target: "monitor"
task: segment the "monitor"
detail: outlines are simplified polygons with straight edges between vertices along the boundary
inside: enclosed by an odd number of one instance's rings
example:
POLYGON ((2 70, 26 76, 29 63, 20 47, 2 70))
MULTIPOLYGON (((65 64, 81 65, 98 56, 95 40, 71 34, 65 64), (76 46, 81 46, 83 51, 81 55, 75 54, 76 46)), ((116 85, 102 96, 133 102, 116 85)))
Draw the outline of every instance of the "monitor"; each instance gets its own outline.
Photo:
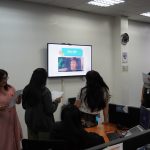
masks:
POLYGON ((131 106, 120 105, 116 104, 109 104, 109 121, 110 123, 114 123, 118 125, 118 129, 119 127, 122 128, 130 128, 139 124, 140 112, 140 108, 131 106))
POLYGON ((145 129, 149 129, 150 127, 150 108, 147 108, 143 106, 141 106, 140 115, 140 125, 145 129))
POLYGON ((49 43, 47 45, 47 52, 48 50, 47 57, 47 63, 48 77, 66 77, 71 76, 69 77, 78 76, 85 76, 87 72, 91 70, 92 68, 92 46, 90 45, 86 45, 68 44, 49 43))

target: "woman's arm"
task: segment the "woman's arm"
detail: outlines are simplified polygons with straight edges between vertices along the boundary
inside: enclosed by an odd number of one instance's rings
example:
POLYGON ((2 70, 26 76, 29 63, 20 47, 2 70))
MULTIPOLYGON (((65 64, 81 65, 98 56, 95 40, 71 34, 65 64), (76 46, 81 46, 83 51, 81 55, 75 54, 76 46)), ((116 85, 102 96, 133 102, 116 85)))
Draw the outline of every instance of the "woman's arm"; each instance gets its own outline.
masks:
POLYGON ((59 102, 60 104, 61 98, 59 98, 54 101, 52 101, 52 96, 50 91, 47 87, 46 89, 43 96, 43 101, 44 105, 45 113, 49 115, 53 114, 57 109, 59 102))
POLYGON ((75 106, 79 108, 81 106, 80 93, 82 92, 79 92, 76 98, 76 100, 74 104, 75 106))
POLYGON ((109 104, 107 103, 105 108, 103 110, 104 122, 105 123, 109 122, 108 121, 108 114, 109 104))
POLYGON ((104 96, 104 97, 106 104, 105 108, 103 109, 104 123, 106 123, 109 121, 108 118, 109 113, 108 115, 109 107, 109 103, 111 96, 109 93, 109 91, 105 89, 104 96))
POLYGON ((81 101, 80 100, 76 100, 74 104, 75 106, 79 108, 81 105, 81 101))

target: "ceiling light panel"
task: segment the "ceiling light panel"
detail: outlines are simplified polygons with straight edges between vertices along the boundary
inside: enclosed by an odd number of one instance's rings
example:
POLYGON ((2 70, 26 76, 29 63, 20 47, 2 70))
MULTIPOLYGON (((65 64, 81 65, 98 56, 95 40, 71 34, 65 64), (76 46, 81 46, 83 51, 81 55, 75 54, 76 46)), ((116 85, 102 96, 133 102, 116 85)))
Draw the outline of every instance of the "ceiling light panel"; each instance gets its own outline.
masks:
POLYGON ((107 7, 121 3, 124 3, 126 1, 122 0, 91 0, 93 1, 89 1, 88 4, 99 6, 103 7, 107 7))
POLYGON ((150 17, 150 12, 146 12, 146 13, 139 14, 147 17, 150 17))

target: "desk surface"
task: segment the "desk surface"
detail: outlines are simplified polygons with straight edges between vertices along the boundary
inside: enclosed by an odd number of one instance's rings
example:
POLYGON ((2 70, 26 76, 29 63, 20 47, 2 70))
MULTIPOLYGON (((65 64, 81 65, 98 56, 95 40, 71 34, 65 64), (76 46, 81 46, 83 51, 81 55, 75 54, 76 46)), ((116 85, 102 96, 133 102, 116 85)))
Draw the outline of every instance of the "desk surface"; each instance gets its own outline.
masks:
POLYGON ((103 137, 105 141, 105 142, 109 142, 109 140, 106 134, 106 133, 111 132, 117 131, 117 128, 115 124, 109 123, 104 123, 95 127, 87 128, 84 129, 89 132, 94 132, 102 136, 103 136, 103 137))

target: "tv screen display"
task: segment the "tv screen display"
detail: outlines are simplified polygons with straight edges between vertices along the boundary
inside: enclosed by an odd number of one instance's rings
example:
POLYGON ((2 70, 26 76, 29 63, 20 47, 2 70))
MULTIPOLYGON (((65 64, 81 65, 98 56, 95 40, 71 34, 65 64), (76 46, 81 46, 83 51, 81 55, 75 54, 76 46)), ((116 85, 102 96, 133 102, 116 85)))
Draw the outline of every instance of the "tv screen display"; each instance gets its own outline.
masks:
POLYGON ((48 77, 58 77, 77 76, 82 76, 86 75, 87 71, 90 71, 92 68, 92 46, 90 45, 85 45, 67 44, 63 44, 49 43, 47 44, 48 54, 48 66, 47 64, 48 70, 48 77))

